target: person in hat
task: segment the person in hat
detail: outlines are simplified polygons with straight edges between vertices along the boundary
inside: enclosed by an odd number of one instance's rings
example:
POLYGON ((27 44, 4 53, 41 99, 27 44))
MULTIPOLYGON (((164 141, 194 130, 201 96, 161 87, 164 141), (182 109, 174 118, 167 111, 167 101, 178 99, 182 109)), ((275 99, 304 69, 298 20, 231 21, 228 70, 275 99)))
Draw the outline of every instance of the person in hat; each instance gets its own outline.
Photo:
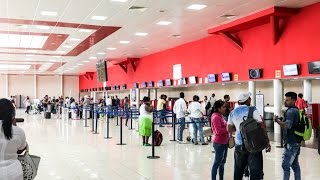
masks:
MULTIPOLYGON (((230 114, 228 120, 228 132, 235 132, 235 148, 234 157, 235 161, 234 168, 234 180, 242 180, 245 168, 248 166, 250 171, 250 180, 260 180, 262 176, 263 170, 263 162, 262 151, 255 153, 251 153, 247 151, 244 145, 240 132, 240 125, 248 115, 250 105, 251 105, 251 92, 243 93, 245 92, 239 94, 238 99, 239 106, 234 109, 230 114)), ((254 107, 253 117, 257 122, 261 123, 261 127, 265 127, 263 121, 256 108, 254 107)), ((270 145, 267 150, 267 152, 270 151, 270 145)))

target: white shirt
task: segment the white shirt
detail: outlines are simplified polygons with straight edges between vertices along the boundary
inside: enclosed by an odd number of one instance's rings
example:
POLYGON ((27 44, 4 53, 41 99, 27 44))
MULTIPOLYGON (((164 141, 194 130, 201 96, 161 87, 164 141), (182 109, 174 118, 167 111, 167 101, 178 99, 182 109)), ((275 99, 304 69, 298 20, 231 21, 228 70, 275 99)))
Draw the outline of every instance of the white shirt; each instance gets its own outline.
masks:
POLYGON ((107 106, 111 106, 112 104, 112 99, 111 98, 107 98, 106 100, 106 104, 107 106))
POLYGON ((16 151, 24 149, 26 146, 26 137, 24 131, 20 128, 16 126, 12 126, 12 139, 8 140, 5 137, 2 127, 2 122, 0 119, 0 174, 1 180, 23 180, 22 174, 22 167, 18 159, 17 160, 18 155, 16 151))
POLYGON ((173 112, 176 114, 176 118, 184 118, 185 116, 185 114, 187 110, 187 108, 185 100, 182 98, 178 99, 175 103, 173 108, 173 112))
POLYGON ((153 117, 152 114, 153 116, 152 112, 147 112, 145 108, 147 106, 144 104, 143 103, 140 107, 139 112, 141 117, 142 116, 150 116, 148 117, 153 118, 153 117))
POLYGON ((189 104, 188 111, 190 114, 189 116, 193 118, 201 118, 203 117, 202 112, 202 108, 200 103, 198 102, 192 102, 189 104))
MULTIPOLYGON (((249 106, 245 105, 240 105, 232 111, 230 112, 228 120, 228 125, 234 125, 236 129, 236 131, 235 135, 236 135, 235 139, 235 143, 238 145, 242 145, 242 138, 240 132, 240 124, 244 121, 243 119, 244 115, 246 117, 248 116, 249 106)), ((254 107, 253 118, 258 122, 262 122, 262 119, 256 107, 254 107)))
POLYGON ((216 99, 211 96, 207 102, 210 102, 211 108, 210 106, 209 111, 211 111, 213 107, 215 102, 216 102, 216 99))

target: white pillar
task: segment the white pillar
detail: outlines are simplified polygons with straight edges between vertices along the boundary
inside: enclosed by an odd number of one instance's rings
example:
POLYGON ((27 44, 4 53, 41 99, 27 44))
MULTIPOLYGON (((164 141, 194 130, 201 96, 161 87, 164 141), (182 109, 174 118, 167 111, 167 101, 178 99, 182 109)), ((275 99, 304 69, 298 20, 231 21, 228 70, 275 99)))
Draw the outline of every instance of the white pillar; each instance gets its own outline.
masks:
MULTIPOLYGON (((273 80, 274 100, 274 115, 278 115, 279 117, 283 117, 283 114, 281 110, 282 109, 283 101, 283 84, 280 79, 275 79, 273 80)), ((280 137, 280 127, 276 122, 274 125, 274 131, 275 139, 279 139, 277 138, 280 137)))
POLYGON ((303 96, 304 94, 304 99, 310 103, 312 102, 312 81, 309 79, 305 79, 303 82, 304 89, 304 93, 303 96))
POLYGON ((5 90, 6 98, 9 98, 9 78, 7 73, 5 76, 5 82, 6 86, 5 84, 5 90))
POLYGON ((147 89, 147 96, 151 99, 150 95, 151 91, 150 89, 147 89))
POLYGON ((93 97, 93 102, 96 103, 97 102, 96 99, 96 93, 98 92, 93 92, 93 96, 92 99, 93 97))
MULTIPOLYGON (((61 86, 60 84, 60 90, 61 94, 58 96, 64 96, 64 78, 62 74, 60 77, 60 82, 61 86)), ((71 94, 71 96, 72 96, 72 95, 71 94)))
POLYGON ((250 93, 252 94, 251 99, 251 105, 255 106, 256 104, 256 82, 252 81, 249 81, 248 84, 248 88, 250 93))
POLYGON ((154 90, 154 99, 152 100, 156 100, 158 98, 157 95, 157 89, 156 88, 152 90, 154 90))
POLYGON ((136 106, 138 110, 140 107, 140 89, 136 89, 136 106))

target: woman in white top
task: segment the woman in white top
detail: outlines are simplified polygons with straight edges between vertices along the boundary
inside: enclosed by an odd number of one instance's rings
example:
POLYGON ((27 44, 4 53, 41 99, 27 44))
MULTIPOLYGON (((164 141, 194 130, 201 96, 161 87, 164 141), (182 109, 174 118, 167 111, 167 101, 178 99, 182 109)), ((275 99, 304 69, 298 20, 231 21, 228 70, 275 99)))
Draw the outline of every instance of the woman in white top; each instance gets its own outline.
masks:
POLYGON ((23 180, 23 176, 22 167, 18 159, 17 160, 18 154, 22 153, 26 146, 27 145, 24 131, 21 128, 17 127, 14 118, 15 111, 13 106, 11 102, 7 99, 0 99, 0 180, 23 180))
POLYGON ((193 142, 196 146, 198 143, 197 134, 199 130, 200 139, 202 144, 203 145, 207 145, 209 144, 205 143, 203 132, 203 125, 202 121, 203 117, 202 108, 201 104, 199 102, 199 96, 195 95, 193 97, 193 102, 190 103, 188 107, 188 111, 190 114, 189 116, 192 122, 193 128, 193 142))
POLYGON ((150 104, 150 98, 145 96, 143 99, 143 103, 140 107, 139 112, 140 112, 139 121, 139 135, 141 135, 143 140, 143 146, 150 146, 152 145, 148 143, 149 137, 151 136, 152 130, 152 121, 153 115, 152 113, 153 109, 151 105, 150 104))
POLYGON ((26 109, 25 113, 29 114, 29 113, 31 106, 31 102, 29 96, 27 96, 25 100, 24 101, 24 102, 26 109))

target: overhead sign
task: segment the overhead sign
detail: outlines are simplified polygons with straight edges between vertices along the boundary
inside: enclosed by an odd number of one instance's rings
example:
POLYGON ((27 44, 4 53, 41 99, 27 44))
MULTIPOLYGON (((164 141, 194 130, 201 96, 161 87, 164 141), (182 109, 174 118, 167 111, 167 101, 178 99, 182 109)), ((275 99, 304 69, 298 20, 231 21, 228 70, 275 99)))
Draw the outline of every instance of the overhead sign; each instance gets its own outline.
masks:
POLYGON ((173 65, 173 78, 174 80, 178 80, 182 78, 182 68, 181 64, 177 64, 173 65))

